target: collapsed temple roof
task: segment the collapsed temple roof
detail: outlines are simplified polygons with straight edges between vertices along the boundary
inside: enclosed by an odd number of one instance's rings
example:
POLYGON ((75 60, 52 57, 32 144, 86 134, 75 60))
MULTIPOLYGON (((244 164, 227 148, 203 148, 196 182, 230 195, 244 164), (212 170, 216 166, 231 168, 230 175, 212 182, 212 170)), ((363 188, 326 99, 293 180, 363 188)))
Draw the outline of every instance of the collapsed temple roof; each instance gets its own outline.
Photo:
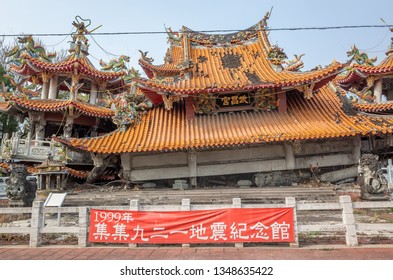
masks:
POLYGON ((393 117, 371 116, 358 113, 346 99, 335 93, 333 85, 325 85, 313 98, 308 100, 297 94, 289 94, 287 99, 288 107, 287 113, 279 113, 275 111, 249 111, 198 116, 189 122, 186 118, 184 104, 177 104, 173 110, 169 111, 160 106, 149 111, 138 124, 124 132, 118 130, 104 136, 94 138, 72 139, 55 139, 71 147, 97 153, 131 153, 184 150, 193 148, 198 149, 206 149, 216 147, 222 147, 241 146, 249 144, 268 143, 283 141, 302 140, 307 140, 368 135, 393 132, 393 117))

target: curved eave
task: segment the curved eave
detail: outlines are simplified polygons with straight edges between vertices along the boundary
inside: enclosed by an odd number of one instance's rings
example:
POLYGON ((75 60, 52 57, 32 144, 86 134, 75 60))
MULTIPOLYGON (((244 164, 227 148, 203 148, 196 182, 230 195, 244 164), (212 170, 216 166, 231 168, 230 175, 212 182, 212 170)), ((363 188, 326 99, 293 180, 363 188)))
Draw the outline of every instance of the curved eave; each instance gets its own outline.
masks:
POLYGON ((105 81, 109 82, 113 80, 118 80, 128 73, 126 73, 124 71, 118 72, 106 72, 98 70, 94 68, 87 58, 76 58, 71 56, 66 60, 59 63, 55 63, 45 62, 27 55, 23 55, 22 58, 26 61, 20 65, 11 64, 10 70, 20 74, 32 74, 40 72, 59 73, 64 73, 71 74, 77 71, 82 74, 83 74, 92 79, 97 79, 101 81, 105 81))
POLYGON ((154 65, 142 59, 139 59, 138 62, 148 77, 148 78, 152 79, 155 76, 171 76, 180 74, 181 70, 177 68, 176 69, 174 65, 170 64, 154 65))
POLYGON ((364 75, 380 75, 393 74, 393 67, 391 66, 387 67, 373 66, 366 67, 368 66, 360 66, 356 68, 356 69, 364 75))
POLYGON ((54 102, 50 102, 41 100, 26 100, 17 98, 13 98, 12 101, 19 107, 31 110, 45 112, 58 112, 67 111, 71 109, 71 108, 75 109, 79 113, 92 117, 106 118, 110 118, 115 114, 111 109, 99 107, 91 104, 85 104, 82 102, 66 100, 62 101, 63 100, 54 100, 54 102))
POLYGON ((147 89, 153 92, 159 92, 166 93, 166 92, 191 95, 195 94, 206 93, 234 92, 241 91, 251 91, 266 88, 288 88, 286 89, 294 88, 312 83, 319 84, 319 88, 326 83, 336 77, 341 69, 341 63, 330 67, 330 69, 326 68, 315 72, 296 75, 291 80, 275 82, 269 82, 257 84, 232 85, 228 85, 220 87, 187 88, 183 88, 174 83, 166 85, 156 81, 142 78, 134 79, 142 88, 147 89))
POLYGON ((162 106, 156 107, 143 116, 140 122, 124 131, 117 130, 104 136, 78 139, 72 138, 59 140, 71 148, 104 154, 138 153, 155 152, 184 151, 190 149, 202 150, 229 147, 240 147, 257 144, 299 140, 334 139, 359 135, 381 135, 393 132, 393 117, 369 116, 362 114, 346 113, 346 106, 332 89, 328 86, 324 86, 314 98, 306 99, 296 94, 289 94, 287 97, 288 113, 279 113, 275 111, 254 111, 236 112, 232 114, 222 113, 215 115, 200 115, 191 120, 187 120, 184 103, 177 103, 170 112, 162 106))
POLYGON ((344 87, 348 87, 353 83, 359 80, 363 79, 367 77, 367 75, 363 74, 356 69, 353 69, 344 76, 338 76, 335 78, 335 82, 339 84, 340 86, 344 87))

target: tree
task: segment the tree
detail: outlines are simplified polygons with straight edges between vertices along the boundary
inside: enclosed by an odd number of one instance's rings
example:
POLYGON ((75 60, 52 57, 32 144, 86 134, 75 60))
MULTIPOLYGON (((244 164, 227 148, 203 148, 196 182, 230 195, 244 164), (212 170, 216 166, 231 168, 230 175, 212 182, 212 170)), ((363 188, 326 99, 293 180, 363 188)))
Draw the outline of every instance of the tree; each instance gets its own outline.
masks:
MULTIPOLYGON (((4 133, 12 134, 12 132, 16 132, 18 129, 18 122, 15 117, 0 112, 0 137, 2 140, 4 133)), ((12 85, 9 80, 9 79, 4 76, 6 74, 5 63, 6 59, 5 56, 5 52, 9 51, 9 46, 4 44, 4 38, 0 38, 0 83, 1 87, 4 83, 6 89, 11 90, 13 89, 12 85)))

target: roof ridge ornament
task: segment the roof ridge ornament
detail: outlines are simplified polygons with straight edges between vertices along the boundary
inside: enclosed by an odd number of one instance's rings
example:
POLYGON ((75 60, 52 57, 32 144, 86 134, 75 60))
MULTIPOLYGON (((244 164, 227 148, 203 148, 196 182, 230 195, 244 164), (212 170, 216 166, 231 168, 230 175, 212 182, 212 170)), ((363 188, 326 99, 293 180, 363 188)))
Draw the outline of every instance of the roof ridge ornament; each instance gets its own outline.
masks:
POLYGON ((265 16, 263 18, 259 23, 260 25, 260 29, 263 29, 261 28, 262 26, 264 30, 266 28, 268 24, 267 23, 270 18, 271 14, 272 14, 273 6, 272 6, 270 10, 271 11, 266 12, 265 16))
POLYGON ((10 57, 11 62, 19 66, 24 63, 23 54, 27 54, 32 57, 40 60, 46 62, 51 62, 56 56, 56 52, 48 52, 47 54, 45 47, 40 44, 41 43, 34 40, 32 35, 28 35, 21 37, 17 37, 18 44, 14 46, 11 50, 5 53, 5 57, 10 57))
POLYGON ((353 45, 351 49, 347 52, 347 56, 351 58, 348 61, 349 63, 353 61, 358 64, 361 65, 369 66, 373 66, 377 59, 377 57, 373 58, 370 59, 366 53, 362 52, 354 45, 353 45))
POLYGON ((77 56, 86 55, 88 55, 88 46, 89 48, 88 40, 85 36, 90 34, 102 26, 102 25, 99 26, 89 31, 87 28, 91 25, 91 20, 89 19, 83 19, 79 15, 75 16, 75 21, 72 22, 72 24, 76 29, 77 30, 71 33, 72 40, 70 43, 70 48, 69 53, 73 53, 77 56))
POLYGON ((140 50, 139 51, 141 54, 141 59, 151 64, 154 60, 153 58, 149 57, 147 57, 148 51, 142 52, 144 51, 140 50))

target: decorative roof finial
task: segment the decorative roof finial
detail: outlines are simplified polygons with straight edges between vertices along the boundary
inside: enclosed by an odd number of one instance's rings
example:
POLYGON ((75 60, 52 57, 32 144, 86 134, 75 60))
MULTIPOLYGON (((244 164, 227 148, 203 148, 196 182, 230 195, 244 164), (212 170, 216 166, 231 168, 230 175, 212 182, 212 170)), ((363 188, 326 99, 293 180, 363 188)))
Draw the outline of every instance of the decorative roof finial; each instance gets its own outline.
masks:
POLYGON ((90 34, 94 31, 101 27, 102 25, 99 26, 94 29, 89 31, 87 28, 91 25, 91 20, 89 19, 84 19, 79 16, 75 16, 75 21, 72 22, 72 24, 76 29, 76 31, 72 32, 71 35, 72 39, 70 48, 69 52, 71 53, 75 53, 77 55, 82 55, 80 54, 88 55, 88 40, 86 37, 86 35, 90 34))
POLYGON ((266 12, 265 16, 263 18, 260 23, 262 27, 267 27, 267 24, 268 18, 269 20, 273 9, 273 6, 272 6, 270 11, 268 12, 266 12))

